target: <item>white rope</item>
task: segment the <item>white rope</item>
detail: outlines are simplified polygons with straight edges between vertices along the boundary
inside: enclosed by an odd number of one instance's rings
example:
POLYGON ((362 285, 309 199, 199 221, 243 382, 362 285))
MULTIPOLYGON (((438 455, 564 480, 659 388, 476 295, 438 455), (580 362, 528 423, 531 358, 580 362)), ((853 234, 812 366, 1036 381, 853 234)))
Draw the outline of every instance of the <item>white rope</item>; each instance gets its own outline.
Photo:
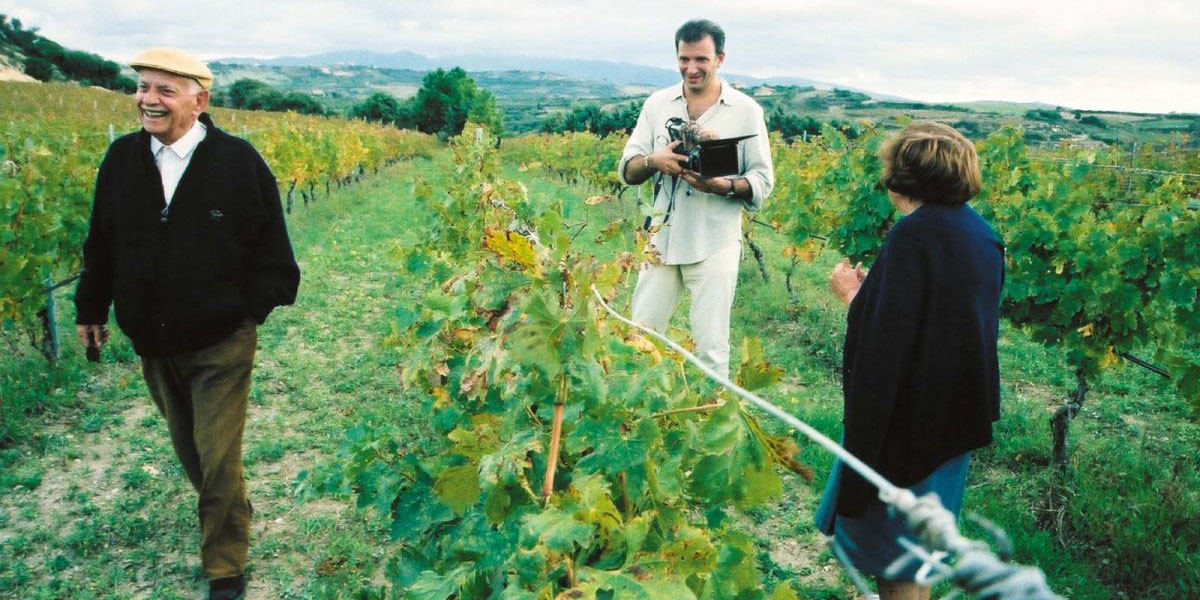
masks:
POLYGON ((606 302, 593 285, 592 290, 598 302, 614 318, 651 336, 663 343, 682 356, 699 369, 708 377, 742 398, 782 421, 836 455, 844 462, 852 467, 871 483, 880 489, 881 497, 885 491, 896 493, 900 490, 840 445, 810 426, 767 401, 746 390, 701 362, 694 355, 672 340, 655 331, 624 317, 615 311, 606 302))
POLYGON ((880 500, 901 514, 922 547, 933 552, 946 552, 957 559, 948 577, 965 590, 977 594, 981 600, 1064 600, 1050 590, 1041 571, 1031 567, 1021 567, 1003 562, 990 551, 985 543, 968 539, 959 532, 955 516, 942 506, 936 494, 932 493, 918 498, 909 490, 895 486, 840 445, 802 421, 717 373, 677 343, 663 335, 618 313, 605 302, 603 297, 593 284, 591 289, 599 305, 615 319, 648 335, 675 351, 711 379, 745 400, 784 422, 819 445, 834 453, 845 464, 878 488, 880 500))

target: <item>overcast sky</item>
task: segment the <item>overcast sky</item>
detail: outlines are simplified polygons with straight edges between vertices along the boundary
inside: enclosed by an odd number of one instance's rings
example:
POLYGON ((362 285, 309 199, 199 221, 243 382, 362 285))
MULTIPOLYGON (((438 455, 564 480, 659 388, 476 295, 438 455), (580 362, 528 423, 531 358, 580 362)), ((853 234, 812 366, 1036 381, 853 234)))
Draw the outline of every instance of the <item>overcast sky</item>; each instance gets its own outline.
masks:
POLYGON ((925 101, 997 100, 1040 101, 1076 108, 1164 112, 1200 112, 1200 0, 1066 0, 829 0, 696 2, 603 0, 536 2, 529 0, 357 0, 216 0, 180 2, 161 0, 0 0, 0 13, 16 17, 62 44, 124 62, 148 45, 176 45, 207 59, 229 56, 269 57, 355 49, 391 52, 404 50, 430 55, 484 52, 623 61, 674 69, 673 32, 684 20, 700 17, 716 20, 727 32, 725 71, 757 76, 800 76, 925 101))

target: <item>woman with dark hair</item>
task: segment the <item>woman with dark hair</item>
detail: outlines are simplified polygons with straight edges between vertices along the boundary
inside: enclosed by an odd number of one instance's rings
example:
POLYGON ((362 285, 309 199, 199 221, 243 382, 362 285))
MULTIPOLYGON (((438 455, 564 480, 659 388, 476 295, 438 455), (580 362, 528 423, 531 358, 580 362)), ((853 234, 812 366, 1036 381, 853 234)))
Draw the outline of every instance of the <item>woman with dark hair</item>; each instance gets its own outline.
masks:
MULTIPOLYGON (((892 203, 903 216, 893 225, 869 274, 843 260, 833 270, 830 281, 832 292, 849 307, 843 364, 844 420, 843 446, 895 484, 921 495, 936 491, 945 507, 957 515, 961 506, 970 452, 992 442, 992 423, 999 418, 998 311, 1004 276, 1003 244, 990 227, 966 202, 980 191, 980 170, 973 144, 948 125, 929 122, 913 123, 882 146, 883 180, 892 203)), ((885 579, 884 570, 906 552, 895 539, 909 534, 901 518, 891 515, 877 496, 878 490, 839 462, 835 465, 816 518, 820 529, 836 538, 858 570, 876 576, 882 600, 929 598, 930 588, 916 584, 916 564, 885 579)))

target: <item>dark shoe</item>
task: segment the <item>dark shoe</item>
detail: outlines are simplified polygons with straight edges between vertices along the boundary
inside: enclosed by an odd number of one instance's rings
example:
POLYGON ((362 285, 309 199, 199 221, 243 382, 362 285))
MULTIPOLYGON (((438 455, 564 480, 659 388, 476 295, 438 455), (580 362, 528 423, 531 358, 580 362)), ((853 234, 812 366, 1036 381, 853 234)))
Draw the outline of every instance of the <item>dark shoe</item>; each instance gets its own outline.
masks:
POLYGON ((243 600, 245 593, 246 581, 244 575, 240 575, 233 577, 216 579, 210 580, 210 587, 209 600, 243 600))

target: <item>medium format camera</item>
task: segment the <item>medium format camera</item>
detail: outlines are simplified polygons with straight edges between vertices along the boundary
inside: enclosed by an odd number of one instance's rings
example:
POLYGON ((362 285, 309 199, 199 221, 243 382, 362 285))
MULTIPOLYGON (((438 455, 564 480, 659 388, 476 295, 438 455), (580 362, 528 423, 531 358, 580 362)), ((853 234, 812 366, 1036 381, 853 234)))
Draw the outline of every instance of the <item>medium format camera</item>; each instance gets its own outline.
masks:
POLYGON ((706 178, 736 174, 740 174, 740 164, 738 152, 739 142, 756 134, 720 139, 703 139, 702 131, 698 124, 678 117, 671 117, 665 124, 670 141, 681 141, 673 152, 687 157, 686 168, 697 173, 706 178))

